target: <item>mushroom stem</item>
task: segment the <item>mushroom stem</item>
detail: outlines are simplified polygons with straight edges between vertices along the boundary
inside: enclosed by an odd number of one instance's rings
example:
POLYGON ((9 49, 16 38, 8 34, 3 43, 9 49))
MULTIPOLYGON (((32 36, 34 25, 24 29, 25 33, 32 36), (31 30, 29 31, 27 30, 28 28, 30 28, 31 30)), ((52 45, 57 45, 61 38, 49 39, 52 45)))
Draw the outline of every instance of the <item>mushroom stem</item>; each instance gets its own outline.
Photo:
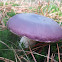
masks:
POLYGON ((50 50, 50 43, 49 45, 48 54, 47 58, 47 62, 49 62, 50 50))
POLYGON ((58 54, 59 62, 61 62, 60 57, 59 47, 57 43, 58 54))
POLYGON ((34 46, 36 42, 30 39, 25 36, 23 36, 20 41, 19 45, 20 47, 23 43, 23 46, 25 46, 25 48, 29 48, 29 44, 31 48, 32 46, 33 48, 33 44, 34 46))

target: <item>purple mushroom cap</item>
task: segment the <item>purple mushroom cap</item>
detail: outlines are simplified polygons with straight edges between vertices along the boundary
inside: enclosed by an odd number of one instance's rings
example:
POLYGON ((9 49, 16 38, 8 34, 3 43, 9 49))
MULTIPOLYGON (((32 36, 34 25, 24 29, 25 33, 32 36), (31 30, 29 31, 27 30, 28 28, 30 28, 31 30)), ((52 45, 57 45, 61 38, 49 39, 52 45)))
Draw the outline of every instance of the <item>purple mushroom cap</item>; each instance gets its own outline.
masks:
POLYGON ((9 30, 19 36, 25 36, 29 38, 30 39, 37 41, 44 42, 48 42, 49 41, 54 42, 62 39, 62 30, 59 25, 58 23, 51 19, 47 17, 35 14, 29 13, 21 13, 23 14, 18 14, 10 18, 7 23, 7 26, 9 30))

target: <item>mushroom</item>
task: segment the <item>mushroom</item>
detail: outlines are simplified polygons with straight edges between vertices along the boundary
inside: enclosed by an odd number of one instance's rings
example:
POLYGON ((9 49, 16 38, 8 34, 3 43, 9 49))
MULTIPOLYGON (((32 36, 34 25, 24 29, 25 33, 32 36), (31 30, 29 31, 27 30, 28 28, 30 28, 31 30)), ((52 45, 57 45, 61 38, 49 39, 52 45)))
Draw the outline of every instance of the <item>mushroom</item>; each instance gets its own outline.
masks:
MULTIPOLYGON (((45 42, 45 43, 55 42, 62 39, 62 29, 60 27, 57 22, 55 22, 54 20, 44 16, 38 15, 37 14, 33 14, 33 13, 22 13, 22 14, 18 14, 9 19, 7 23, 7 26, 8 28, 11 32, 19 36, 22 36, 22 40, 20 40, 19 46, 21 44, 22 41, 27 41, 25 42, 26 43, 26 45, 29 44, 29 43, 32 45, 33 44, 35 43, 35 41, 39 41, 39 42, 45 42), (32 42, 32 40, 35 40, 35 41, 33 41, 34 43, 30 43, 30 42, 32 42), (27 42, 27 43, 26 42, 27 42)), ((49 44, 49 50, 50 50, 50 44, 49 44)), ((29 45, 25 47, 28 47, 29 45)))

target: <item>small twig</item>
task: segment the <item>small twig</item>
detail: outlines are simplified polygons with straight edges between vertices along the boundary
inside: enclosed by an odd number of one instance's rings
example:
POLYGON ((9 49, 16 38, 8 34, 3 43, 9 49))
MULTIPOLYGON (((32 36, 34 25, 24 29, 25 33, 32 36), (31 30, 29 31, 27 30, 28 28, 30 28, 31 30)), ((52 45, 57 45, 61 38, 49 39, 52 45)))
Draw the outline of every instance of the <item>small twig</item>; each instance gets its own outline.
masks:
MULTIPOLYGON (((45 57, 47 58, 47 56, 34 52, 32 53, 34 54, 45 57)), ((53 60, 55 62, 59 62, 57 61, 53 59, 53 60)), ((52 59, 52 58, 49 57, 49 59, 52 59)))
POLYGON ((29 61, 24 57, 22 56, 20 57, 19 55, 20 58, 25 60, 27 62, 31 62, 29 61))
POLYGON ((51 59, 52 57, 51 62, 53 62, 54 57, 52 52, 51 59))
POLYGON ((58 54, 59 62, 61 62, 60 57, 59 47, 57 43, 58 54))
MULTIPOLYGON (((32 52, 31 54, 32 56, 34 61, 37 62, 32 52)), ((32 51, 29 45, 29 49, 31 53, 32 51)))
POLYGON ((17 62, 17 57, 14 49, 14 54, 16 62, 17 62))
POLYGON ((43 48, 40 48, 39 52, 37 53, 41 53, 41 52, 43 48))
POLYGON ((42 42, 40 43, 38 43, 32 47, 36 47, 40 45, 42 46, 47 45, 49 44, 46 43, 42 44, 42 42))
POLYGON ((29 60, 29 59, 22 46, 20 45, 23 52, 27 59, 29 60))
POLYGON ((17 62, 17 57, 19 61, 22 62, 21 60, 14 49, 13 48, 12 46, 13 53, 14 52, 16 57, 15 58, 17 62))
MULTIPOLYGON (((32 53, 37 55, 42 56, 46 58, 47 58, 47 56, 37 53, 33 51, 34 52, 26 51, 24 52, 28 53, 32 53)), ((20 52, 24 50, 16 49, 15 50, 20 52)), ((12 49, 0 49, 1 50, 14 50, 12 49)), ((54 62, 58 62, 57 61, 53 59, 53 60, 54 62)), ((49 57, 49 59, 52 59, 52 58, 49 57)))
POLYGON ((2 41, 0 41, 0 43, 4 44, 6 46, 10 49, 11 49, 7 44, 2 41))
POLYGON ((0 60, 2 60, 6 62, 15 62, 6 58, 0 57, 0 60))
POLYGON ((44 17, 44 14, 42 9, 41 7, 41 12, 44 17))
POLYGON ((50 43, 49 46, 48 53, 47 62, 49 62, 50 50, 50 43))
POLYGON ((35 50, 42 47, 44 47, 47 46, 48 44, 41 44, 41 43, 39 43, 33 46, 33 47, 36 47, 36 48, 33 48, 32 50, 35 50), (41 45, 40 47, 39 45, 41 45), (38 47, 37 47, 38 46, 38 47))
POLYGON ((49 3, 50 3, 49 0, 48 1, 48 5, 46 13, 46 16, 48 16, 48 15, 49 3))

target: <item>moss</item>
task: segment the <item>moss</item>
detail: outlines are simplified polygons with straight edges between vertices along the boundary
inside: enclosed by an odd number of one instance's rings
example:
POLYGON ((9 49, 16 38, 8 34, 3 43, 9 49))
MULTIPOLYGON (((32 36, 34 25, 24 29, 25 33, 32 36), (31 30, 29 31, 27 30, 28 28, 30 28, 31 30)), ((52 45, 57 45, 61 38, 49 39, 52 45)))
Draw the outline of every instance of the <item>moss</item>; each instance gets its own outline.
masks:
POLYGON ((15 13, 12 9, 11 12, 7 12, 7 15, 11 17, 15 15, 15 13))
POLYGON ((3 2, 0 2, 0 6, 3 6, 3 2))
POLYGON ((14 4, 11 6, 19 6, 19 4, 14 4))

